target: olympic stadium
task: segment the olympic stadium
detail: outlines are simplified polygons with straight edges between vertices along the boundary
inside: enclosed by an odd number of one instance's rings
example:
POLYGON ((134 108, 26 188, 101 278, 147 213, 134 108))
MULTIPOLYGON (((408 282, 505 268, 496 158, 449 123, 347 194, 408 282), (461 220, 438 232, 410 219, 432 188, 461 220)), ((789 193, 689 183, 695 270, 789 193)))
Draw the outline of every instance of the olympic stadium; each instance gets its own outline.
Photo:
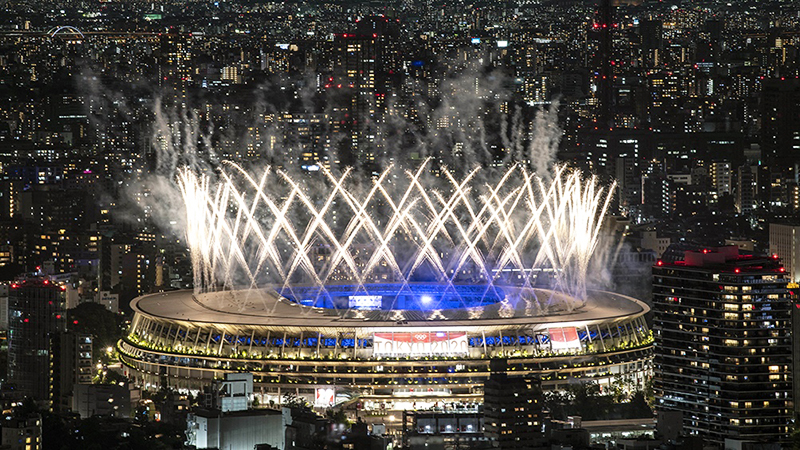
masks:
POLYGON ((146 295, 132 301, 134 316, 127 336, 117 343, 125 374, 146 387, 166 383, 176 388, 197 389, 232 372, 252 372, 259 401, 280 403, 285 394, 294 394, 321 408, 356 399, 366 408, 409 409, 447 402, 482 403, 482 385, 499 358, 510 375, 539 375, 544 389, 560 389, 579 380, 596 381, 603 389, 619 379, 641 387, 651 371, 652 337, 644 317, 650 309, 639 300, 614 293, 586 288, 588 261, 598 254, 598 232, 610 196, 592 181, 559 172, 548 186, 521 170, 511 169, 495 183, 482 188, 444 172, 444 187, 421 181, 420 171, 407 174, 408 183, 388 182, 390 171, 380 175, 368 191, 346 188, 347 172, 337 178, 326 172, 331 187, 315 200, 289 176, 279 176, 287 189, 269 197, 265 191, 267 172, 259 179, 247 174, 243 183, 228 175, 217 185, 186 172, 180 181, 187 210, 187 239, 194 259, 196 289, 146 295))

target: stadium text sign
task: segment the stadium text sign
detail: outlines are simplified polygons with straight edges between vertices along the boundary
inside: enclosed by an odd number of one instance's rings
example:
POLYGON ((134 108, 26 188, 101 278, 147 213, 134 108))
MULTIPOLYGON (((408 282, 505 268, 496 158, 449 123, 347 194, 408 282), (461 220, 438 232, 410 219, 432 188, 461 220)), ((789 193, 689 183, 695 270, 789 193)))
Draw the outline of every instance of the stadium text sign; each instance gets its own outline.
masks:
POLYGON ((376 310, 381 308, 382 302, 382 296, 378 295, 353 295, 349 297, 349 308, 359 309, 376 310))
POLYGON ((374 333, 373 350, 374 355, 401 356, 446 355, 468 355, 468 342, 466 332, 435 332, 421 331, 419 332, 396 332, 374 333))

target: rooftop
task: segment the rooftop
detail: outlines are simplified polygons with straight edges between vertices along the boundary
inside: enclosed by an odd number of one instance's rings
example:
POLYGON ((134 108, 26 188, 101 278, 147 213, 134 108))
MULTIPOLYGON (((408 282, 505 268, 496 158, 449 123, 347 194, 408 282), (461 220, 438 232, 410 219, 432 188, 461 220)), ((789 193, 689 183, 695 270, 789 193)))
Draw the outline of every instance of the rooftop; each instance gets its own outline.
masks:
POLYGON ((475 308, 421 310, 376 310, 328 309, 305 306, 280 297, 272 288, 214 292, 196 294, 191 289, 146 295, 133 300, 130 305, 138 313, 152 317, 183 321, 185 325, 201 323, 281 327, 384 328, 437 325, 437 329, 473 327, 500 327, 542 324, 565 326, 582 325, 586 323, 623 319, 644 314, 650 310, 644 303, 633 298, 605 291, 589 291, 587 300, 581 305, 572 309, 564 307, 546 310, 539 304, 548 301, 554 305, 563 304, 570 300, 565 294, 543 289, 531 289, 524 295, 518 295, 515 304, 508 300, 475 308))

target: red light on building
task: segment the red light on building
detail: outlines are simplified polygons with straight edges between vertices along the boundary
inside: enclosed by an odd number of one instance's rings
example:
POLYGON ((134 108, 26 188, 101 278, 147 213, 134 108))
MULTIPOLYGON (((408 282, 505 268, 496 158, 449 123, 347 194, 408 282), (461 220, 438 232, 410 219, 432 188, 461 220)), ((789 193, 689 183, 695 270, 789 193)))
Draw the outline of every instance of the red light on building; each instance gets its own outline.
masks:
POLYGON ((46 285, 50 284, 49 283, 49 280, 43 280, 43 284, 46 285))
POLYGON ((738 274, 739 272, 740 274, 740 270, 739 268, 735 268, 734 272, 738 274))
POLYGON ((22 321, 25 323, 29 323, 29 320, 30 319, 26 318, 22 321))
POLYGON ((785 272, 785 268, 784 267, 780 267, 779 270, 781 272, 785 272))
POLYGON ((73 324, 75 325, 78 325, 79 321, 78 323, 78 320, 73 320, 73 324))
POLYGON ((779 258, 778 254, 774 254, 773 253, 772 258, 776 260, 779 259, 779 258))
POLYGON ((61 319, 63 317, 59 314, 57 314, 56 317, 57 319, 61 319))
POLYGON ((11 288, 14 289, 18 288, 18 285, 16 283, 12 283, 14 284, 11 284, 11 288))
POLYGON ((663 266, 663 262, 662 260, 658 260, 656 264, 658 265, 656 266, 663 266))

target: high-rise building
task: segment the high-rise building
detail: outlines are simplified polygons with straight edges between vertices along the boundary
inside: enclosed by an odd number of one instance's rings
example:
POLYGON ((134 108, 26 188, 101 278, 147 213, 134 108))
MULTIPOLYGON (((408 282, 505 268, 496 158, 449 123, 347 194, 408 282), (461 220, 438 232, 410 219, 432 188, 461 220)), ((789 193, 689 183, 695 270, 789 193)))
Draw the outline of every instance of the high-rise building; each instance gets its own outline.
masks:
POLYGON ((543 405, 544 399, 540 380, 533 377, 508 377, 500 366, 505 366, 505 360, 493 361, 492 374, 484 385, 484 424, 485 436, 498 442, 500 449, 532 449, 542 447, 546 442, 543 431, 544 423, 543 405))
POLYGON ((765 160, 770 167, 775 166, 775 170, 781 170, 784 166, 800 162, 800 80, 794 79, 775 79, 763 81, 761 115, 762 128, 761 137, 762 150, 765 160))
POLYGON ((376 73, 379 54, 377 34, 357 34, 345 33, 337 36, 334 42, 336 56, 334 73, 326 87, 338 90, 337 102, 342 107, 338 115, 334 120, 340 119, 346 125, 341 132, 349 134, 342 142, 346 160, 351 163, 362 163, 371 164, 375 157, 374 153, 376 110, 376 73))
POLYGON ((790 366, 792 358, 790 310, 789 276, 777 258, 739 254, 737 246, 685 251, 683 260, 671 262, 659 260, 653 268, 653 283, 655 355, 654 359, 656 406, 660 411, 677 411, 683 414, 684 431, 702 437, 712 443, 721 444, 727 440, 779 442, 786 439, 789 431, 792 384, 790 366))
POLYGON ((92 336, 70 332, 55 334, 52 340, 52 370, 53 389, 52 393, 53 403, 53 409, 64 412, 70 411, 73 405, 74 387, 78 384, 91 384, 94 373, 92 345, 92 336))
POLYGON ((593 25, 594 31, 598 34, 599 50, 596 55, 599 59, 599 72, 597 76, 597 82, 600 104, 600 117, 598 121, 601 127, 614 127, 613 82, 614 75, 613 66, 614 62, 613 47, 613 38, 612 31, 615 27, 613 20, 614 6, 611 0, 601 0, 597 12, 597 20, 593 25))
POLYGON ((757 166, 747 165, 743 165, 738 168, 738 176, 736 190, 736 207, 739 213, 744 214, 752 213, 758 206, 758 173, 757 166))
POLYGON ((724 194, 730 194, 732 190, 732 180, 731 163, 728 161, 715 161, 710 164, 709 171, 711 182, 711 187, 719 197, 724 194))
POLYGON ((770 254, 778 256, 782 261, 791 281, 796 282, 800 281, 800 225, 778 224, 769 224, 769 246, 770 254))
POLYGON ((641 43, 642 60, 646 67, 657 67, 663 51, 663 21, 659 20, 644 20, 640 21, 639 28, 641 43))
POLYGON ((53 384, 51 373, 51 358, 52 338, 58 333, 64 331, 66 320, 64 314, 64 295, 61 287, 54 285, 47 280, 32 279, 12 284, 9 297, 9 335, 8 374, 10 383, 14 388, 18 397, 30 397, 38 402, 49 405, 52 400, 53 384))

